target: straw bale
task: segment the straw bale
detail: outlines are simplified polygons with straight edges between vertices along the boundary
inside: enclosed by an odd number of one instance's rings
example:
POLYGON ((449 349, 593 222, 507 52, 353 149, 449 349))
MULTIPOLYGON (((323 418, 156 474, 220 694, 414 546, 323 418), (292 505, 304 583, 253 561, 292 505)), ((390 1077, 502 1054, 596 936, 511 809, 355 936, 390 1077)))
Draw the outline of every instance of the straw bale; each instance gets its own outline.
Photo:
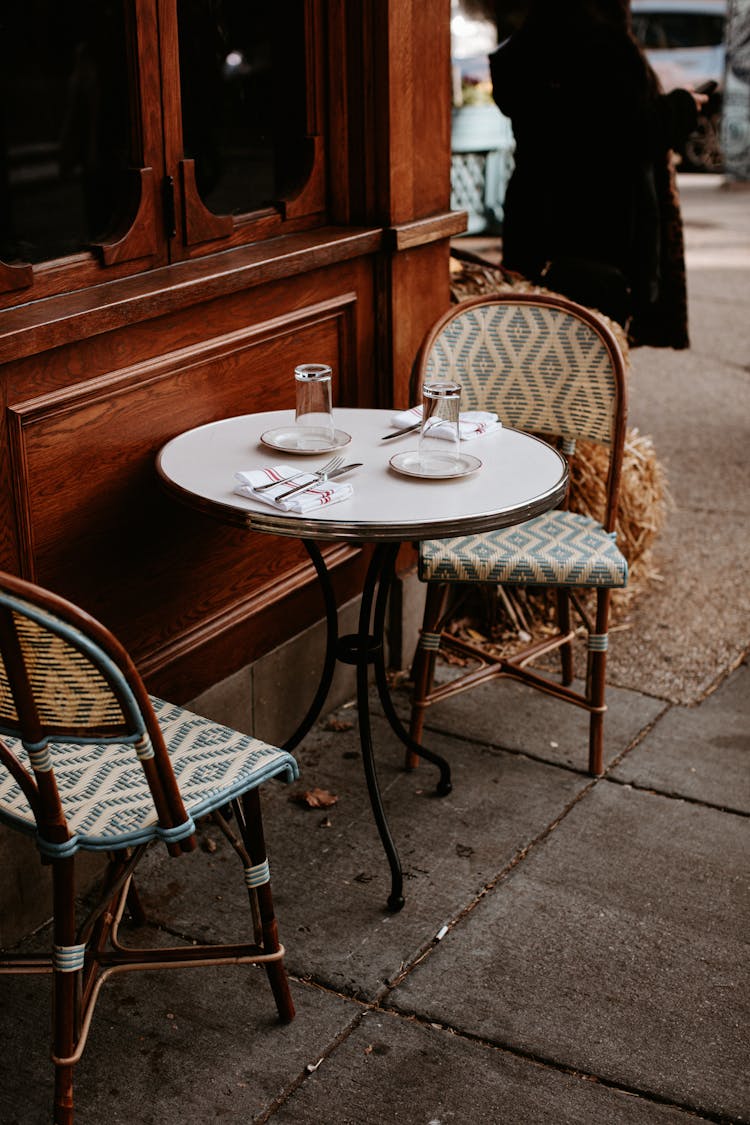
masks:
MULTIPOLYGON (((651 437, 631 427, 626 434, 616 528, 618 545, 628 561, 630 574, 628 588, 632 596, 637 587, 659 577, 653 563, 652 549, 663 524, 671 502, 665 470, 657 457, 651 437)), ((606 451, 596 443, 579 442, 575 459, 571 468, 570 505, 573 510, 600 518, 605 501, 605 485, 606 451)))

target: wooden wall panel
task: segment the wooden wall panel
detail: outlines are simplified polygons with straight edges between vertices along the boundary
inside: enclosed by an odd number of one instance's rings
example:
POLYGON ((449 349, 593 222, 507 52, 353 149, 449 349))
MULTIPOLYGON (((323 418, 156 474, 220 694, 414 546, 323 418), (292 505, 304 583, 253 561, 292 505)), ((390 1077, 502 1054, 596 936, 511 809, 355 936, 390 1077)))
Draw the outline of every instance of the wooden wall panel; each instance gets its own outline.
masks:
POLYGON ((397 264, 392 271, 391 281, 395 311, 389 345, 392 349, 394 374, 392 391, 394 404, 404 408, 414 403, 414 396, 409 394, 413 362, 426 332, 450 304, 449 281, 449 246, 445 241, 405 251, 397 256, 397 264), (426 274, 441 281, 429 287, 422 282, 426 274), (409 309, 409 317, 399 316, 399 309, 409 309), (409 363, 399 362, 399 357, 412 357, 409 363))
MULTIPOLYGON (((330 362, 334 370, 334 402, 351 404, 370 397, 359 390, 359 375, 372 367, 372 265, 362 260, 335 272, 325 271, 289 282, 281 293, 239 294, 191 310, 182 330, 191 342, 103 371, 107 354, 115 361, 128 354, 118 334, 55 351, 6 370, 9 477, 13 481, 16 540, 20 572, 57 590, 102 619, 127 645, 140 665, 175 696, 189 697, 321 616, 312 571, 303 548, 296 542, 230 529, 181 507, 160 490, 154 467, 155 456, 163 443, 191 426, 256 409, 294 408, 293 367, 300 361, 330 362), (89 379, 81 353, 88 350, 93 364, 89 379), (181 665, 178 685, 167 669, 175 662, 181 665), (203 338, 196 340, 196 325, 201 325, 203 338)), ((179 316, 163 325, 162 342, 179 345, 182 336, 179 316)), ((349 565, 358 552, 334 548, 333 560, 349 565)), ((152 347, 159 341, 158 321, 148 334, 152 347)))

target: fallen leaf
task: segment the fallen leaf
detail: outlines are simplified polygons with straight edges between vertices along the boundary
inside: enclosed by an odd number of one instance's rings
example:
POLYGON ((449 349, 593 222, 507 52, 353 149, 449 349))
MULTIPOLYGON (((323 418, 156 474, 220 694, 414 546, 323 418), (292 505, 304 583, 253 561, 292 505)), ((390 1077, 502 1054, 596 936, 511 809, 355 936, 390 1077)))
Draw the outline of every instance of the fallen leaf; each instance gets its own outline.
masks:
POLYGON ((318 788, 317 788, 295 795, 292 799, 299 803, 311 808, 326 808, 336 804, 338 800, 338 796, 332 794, 326 790, 318 788))
POLYGON ((486 636, 480 632, 472 628, 468 628, 466 631, 469 637, 473 640, 482 642, 487 640, 486 636))
POLYGON ((344 732, 353 729, 354 723, 351 721, 332 718, 325 725, 324 729, 329 731, 340 732, 344 732))

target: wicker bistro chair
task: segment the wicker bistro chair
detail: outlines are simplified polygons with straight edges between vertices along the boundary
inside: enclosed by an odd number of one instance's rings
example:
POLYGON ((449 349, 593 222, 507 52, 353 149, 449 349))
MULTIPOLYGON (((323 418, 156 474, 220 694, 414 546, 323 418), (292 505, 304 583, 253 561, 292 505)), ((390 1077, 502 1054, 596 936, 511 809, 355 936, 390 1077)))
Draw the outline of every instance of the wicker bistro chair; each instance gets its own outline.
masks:
POLYGON ((273 908, 258 794, 260 783, 277 776, 291 781, 298 775, 295 760, 288 753, 148 695, 127 653, 104 627, 70 603, 18 578, 0 573, 0 763, 0 819, 11 828, 34 835, 43 862, 52 865, 54 947, 50 957, 0 954, 0 972, 53 974, 53 1048, 56 1125, 71 1125, 73 1118, 73 1070, 84 1049, 97 996, 104 981, 115 973, 138 969, 249 963, 264 964, 281 1020, 292 1020, 294 1013, 273 908), (212 815, 241 858, 253 915, 253 940, 231 945, 185 945, 176 948, 132 949, 122 945, 117 932, 127 902, 137 921, 144 921, 131 877, 151 841, 162 841, 172 856, 196 848, 195 820, 212 815), (76 923, 74 864, 79 850, 110 853, 99 902, 80 925, 76 923), (230 827, 221 811, 231 802, 238 828, 230 827))
MULTIPOLYGON (((503 424, 557 439, 569 460, 574 456, 576 439, 586 439, 609 447, 606 505, 601 521, 566 510, 551 511, 522 524, 476 536, 422 542, 419 548, 419 576, 428 586, 422 633, 413 666, 412 738, 420 742, 426 706, 499 676, 511 677, 590 711, 589 772, 602 774, 608 615, 611 589, 627 584, 627 564, 614 539, 626 419, 626 393, 622 353, 614 335, 594 314, 562 297, 529 293, 507 293, 468 299, 453 307, 432 327, 418 355, 414 373, 418 385, 426 379, 454 379, 462 385, 462 409, 495 410, 503 424), (554 587, 557 591, 557 632, 509 657, 497 657, 444 631, 446 592, 456 582, 554 587), (442 643, 480 660, 480 667, 442 685, 433 687, 435 657, 442 643), (584 689, 573 688, 571 603, 588 631, 588 665, 584 689), (531 661, 559 647, 561 656, 561 682, 528 667, 531 661), (574 593, 575 586, 596 588, 596 618, 592 624, 574 593)), ((414 767, 417 758, 407 755, 407 766, 414 767)))

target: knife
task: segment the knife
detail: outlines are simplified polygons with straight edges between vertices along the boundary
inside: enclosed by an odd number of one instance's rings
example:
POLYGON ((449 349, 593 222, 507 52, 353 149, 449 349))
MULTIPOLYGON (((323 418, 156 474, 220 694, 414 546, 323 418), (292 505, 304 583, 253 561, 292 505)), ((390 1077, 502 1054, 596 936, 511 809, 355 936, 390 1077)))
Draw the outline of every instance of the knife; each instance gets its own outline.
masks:
POLYGON ((400 429, 392 433, 383 436, 381 440, 386 441, 420 429, 422 423, 421 420, 405 428, 400 429))
POLYGON ((285 492, 274 498, 276 502, 286 499, 294 495, 318 486, 325 486, 326 480, 330 480, 346 472, 362 466, 363 463, 350 463, 339 468, 328 474, 325 479, 317 479, 295 487, 285 492))

